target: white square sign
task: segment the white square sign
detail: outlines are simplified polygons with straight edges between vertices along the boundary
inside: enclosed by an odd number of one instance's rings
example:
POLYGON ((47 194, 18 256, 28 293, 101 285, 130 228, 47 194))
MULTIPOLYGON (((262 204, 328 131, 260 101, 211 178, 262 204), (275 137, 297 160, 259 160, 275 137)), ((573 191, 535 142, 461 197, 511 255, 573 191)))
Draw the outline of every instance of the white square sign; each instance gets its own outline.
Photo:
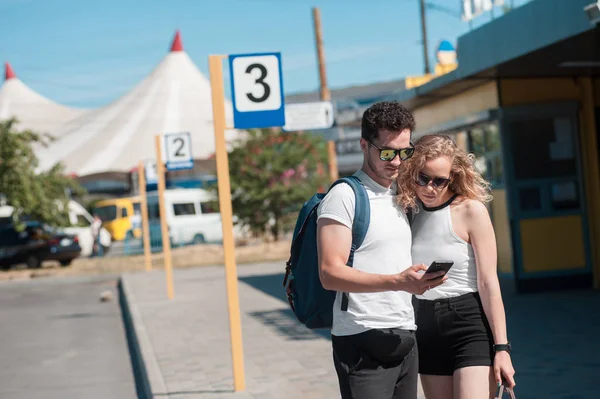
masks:
POLYGON ((232 62, 233 76, 235 80, 234 95, 235 93, 235 107, 239 112, 260 111, 270 111, 280 109, 282 105, 281 100, 281 92, 279 59, 274 55, 256 55, 258 56, 236 57, 232 62))
POLYGON ((189 169, 193 168, 193 161, 191 143, 191 138, 189 132, 184 132, 180 133, 173 133, 165 134, 164 139, 165 146, 166 164, 167 170, 174 170, 189 169))

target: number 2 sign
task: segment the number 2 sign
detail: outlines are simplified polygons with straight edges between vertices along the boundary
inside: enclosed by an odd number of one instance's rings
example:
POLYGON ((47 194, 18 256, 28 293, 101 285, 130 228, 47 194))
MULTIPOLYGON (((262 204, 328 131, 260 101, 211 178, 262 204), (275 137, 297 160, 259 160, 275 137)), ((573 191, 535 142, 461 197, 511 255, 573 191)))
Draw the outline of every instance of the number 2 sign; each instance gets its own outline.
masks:
POLYGON ((259 54, 246 54, 230 55, 229 60, 234 118, 234 127, 242 129, 285 126, 285 112, 282 77, 281 58, 280 53, 261 53, 259 54))
POLYGON ((166 164, 167 170, 176 170, 189 169, 193 168, 193 159, 192 154, 190 132, 182 132, 180 133, 169 133, 164 135, 165 145, 166 164))

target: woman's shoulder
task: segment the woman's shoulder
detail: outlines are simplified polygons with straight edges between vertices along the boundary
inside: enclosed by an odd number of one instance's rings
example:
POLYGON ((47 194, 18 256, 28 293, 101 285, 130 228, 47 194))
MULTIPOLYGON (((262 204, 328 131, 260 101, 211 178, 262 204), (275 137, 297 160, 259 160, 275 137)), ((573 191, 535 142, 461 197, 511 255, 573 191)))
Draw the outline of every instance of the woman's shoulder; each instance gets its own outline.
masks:
POLYGON ((485 204, 480 201, 462 196, 458 196, 452 205, 454 211, 469 218, 474 217, 480 216, 484 214, 488 214, 488 210, 485 204))

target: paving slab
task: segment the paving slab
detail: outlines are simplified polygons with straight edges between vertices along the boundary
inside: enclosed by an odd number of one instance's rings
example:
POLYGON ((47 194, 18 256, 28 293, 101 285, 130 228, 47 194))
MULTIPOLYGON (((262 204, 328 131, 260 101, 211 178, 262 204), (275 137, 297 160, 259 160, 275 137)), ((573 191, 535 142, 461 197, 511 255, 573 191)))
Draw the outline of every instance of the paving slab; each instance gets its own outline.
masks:
MULTIPOLYGON (((310 331, 296 321, 285 298, 282 286, 283 262, 238 266, 238 275, 246 385, 246 391, 234 393, 224 267, 216 266, 174 270, 174 300, 167 300, 164 271, 130 273, 122 276, 122 286, 143 359, 150 391, 155 398, 200 398, 323 399, 340 397, 331 354, 331 343, 328 331, 310 331)), ((596 381, 600 375, 600 292, 594 290, 517 295, 510 281, 501 281, 506 305, 510 338, 513 344, 513 359, 517 373, 517 396, 523 398, 540 398, 544 397, 578 399, 598 398, 596 381)), ((419 399, 425 399, 420 389, 419 399)))

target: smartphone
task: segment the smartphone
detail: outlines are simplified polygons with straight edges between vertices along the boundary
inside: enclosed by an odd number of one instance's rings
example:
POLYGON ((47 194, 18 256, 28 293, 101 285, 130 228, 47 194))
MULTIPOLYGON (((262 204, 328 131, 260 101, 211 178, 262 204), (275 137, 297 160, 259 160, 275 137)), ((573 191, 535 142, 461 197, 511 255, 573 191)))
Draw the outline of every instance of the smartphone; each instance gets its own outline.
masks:
POLYGON ((425 273, 433 273, 439 271, 444 271, 444 274, 446 274, 452 266, 453 266, 454 262, 449 260, 435 260, 437 261, 433 261, 425 273))

